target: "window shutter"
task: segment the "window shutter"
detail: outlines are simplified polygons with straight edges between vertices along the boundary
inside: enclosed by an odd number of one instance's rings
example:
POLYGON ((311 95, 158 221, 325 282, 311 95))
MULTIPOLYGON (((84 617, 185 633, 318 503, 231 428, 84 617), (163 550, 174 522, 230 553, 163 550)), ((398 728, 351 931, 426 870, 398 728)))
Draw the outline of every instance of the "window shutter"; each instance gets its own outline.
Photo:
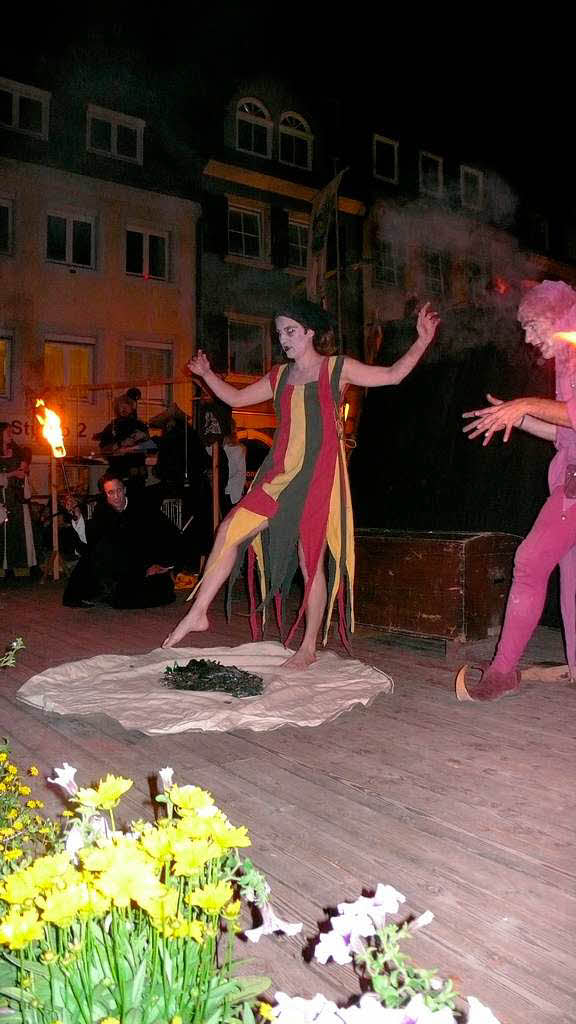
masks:
POLYGON ((203 198, 204 224, 204 247, 206 251, 214 253, 222 258, 227 255, 228 249, 228 202, 226 196, 210 195, 203 198))
POLYGON ((279 268, 284 268, 288 265, 289 259, 289 219, 288 212, 280 207, 272 206, 270 211, 271 221, 271 234, 272 240, 271 249, 272 261, 274 265, 279 268))

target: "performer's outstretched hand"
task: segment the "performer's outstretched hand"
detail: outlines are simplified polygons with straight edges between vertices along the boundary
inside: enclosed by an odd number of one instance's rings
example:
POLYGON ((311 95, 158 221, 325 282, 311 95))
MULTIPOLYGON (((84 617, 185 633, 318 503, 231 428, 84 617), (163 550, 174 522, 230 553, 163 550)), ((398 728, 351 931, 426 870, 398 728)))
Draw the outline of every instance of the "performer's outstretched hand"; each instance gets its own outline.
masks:
POLYGON ((434 337, 440 321, 440 317, 435 311, 430 308, 430 303, 428 302, 419 310, 417 321, 417 331, 419 340, 423 342, 427 347, 432 341, 434 337))
POLYGON ((204 378, 211 369, 210 363, 203 349, 198 349, 195 355, 187 362, 187 367, 190 372, 202 378, 204 378))
POLYGON ((521 398, 505 402, 487 393, 487 398, 490 404, 488 407, 463 413, 463 418, 474 420, 463 428, 463 432, 468 434, 471 440, 484 434, 483 446, 487 446, 497 431, 504 431, 503 437, 504 443, 509 440, 513 428, 520 426, 527 412, 525 400, 521 398))

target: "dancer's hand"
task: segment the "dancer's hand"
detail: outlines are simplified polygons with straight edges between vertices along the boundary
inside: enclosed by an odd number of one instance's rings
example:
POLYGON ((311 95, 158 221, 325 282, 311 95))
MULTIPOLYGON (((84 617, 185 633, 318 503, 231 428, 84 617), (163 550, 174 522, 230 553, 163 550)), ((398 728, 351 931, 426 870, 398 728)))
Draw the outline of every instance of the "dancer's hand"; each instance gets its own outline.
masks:
POLYGON ((188 361, 187 366, 188 370, 195 375, 204 378, 211 370, 210 363, 203 349, 198 349, 196 354, 188 361))
POLYGON ((497 431, 504 431, 503 437, 504 443, 509 440, 513 428, 521 426, 524 417, 527 413, 526 400, 521 398, 505 402, 487 393, 487 398, 490 405, 482 409, 467 412, 463 414, 463 418, 474 420, 463 428, 463 432, 468 434, 470 440, 484 435, 483 446, 488 445, 497 431))
POLYGON ((435 336, 440 320, 438 313, 430 308, 430 303, 428 302, 419 310, 417 321, 417 327, 418 339, 424 343, 425 347, 429 346, 435 336))

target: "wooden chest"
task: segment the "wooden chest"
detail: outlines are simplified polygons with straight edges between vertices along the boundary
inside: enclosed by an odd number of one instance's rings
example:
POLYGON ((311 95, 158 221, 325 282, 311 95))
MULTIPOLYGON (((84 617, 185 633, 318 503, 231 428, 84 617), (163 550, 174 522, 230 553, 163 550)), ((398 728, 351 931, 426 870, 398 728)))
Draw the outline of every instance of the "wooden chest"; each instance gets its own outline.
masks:
POLYGON ((360 529, 356 533, 356 571, 355 600, 357 621, 391 631, 400 631, 417 635, 461 641, 481 640, 498 632, 502 621, 512 575, 514 554, 521 538, 506 533, 412 532, 360 529))

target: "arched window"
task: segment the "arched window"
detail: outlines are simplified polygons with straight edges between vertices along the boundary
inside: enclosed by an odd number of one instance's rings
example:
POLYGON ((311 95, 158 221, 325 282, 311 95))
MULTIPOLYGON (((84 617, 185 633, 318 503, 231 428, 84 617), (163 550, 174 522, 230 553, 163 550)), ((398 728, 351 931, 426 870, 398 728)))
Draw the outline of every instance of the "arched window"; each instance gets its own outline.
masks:
POLYGON ((272 144, 272 131, 273 125, 268 111, 259 100, 250 97, 246 97, 238 101, 236 115, 236 145, 239 150, 267 158, 271 158, 272 144))
POLYGON ((313 137, 307 123, 301 115, 291 111, 287 111, 281 115, 280 122, 279 159, 282 163, 308 170, 312 168, 312 153, 313 137))

